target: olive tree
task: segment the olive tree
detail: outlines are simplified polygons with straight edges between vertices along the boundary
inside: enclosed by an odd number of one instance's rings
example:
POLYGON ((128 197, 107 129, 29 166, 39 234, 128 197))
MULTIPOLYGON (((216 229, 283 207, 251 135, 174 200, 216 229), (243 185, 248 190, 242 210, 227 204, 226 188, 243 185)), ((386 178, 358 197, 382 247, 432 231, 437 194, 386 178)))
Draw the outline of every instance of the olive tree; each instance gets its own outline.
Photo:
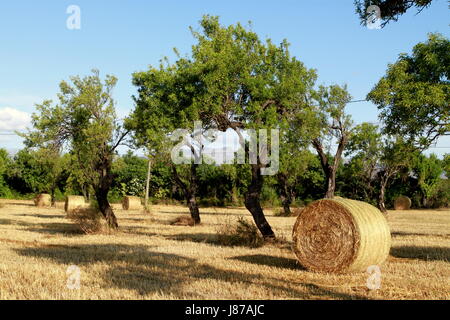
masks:
POLYGON ((92 186, 99 209, 107 221, 108 225, 112 228, 118 228, 118 223, 107 197, 113 181, 112 164, 116 149, 122 143, 128 132, 123 130, 118 121, 115 111, 115 105, 112 95, 112 91, 118 80, 113 76, 107 75, 104 81, 100 80, 99 70, 93 70, 92 74, 84 77, 74 76, 70 78, 70 82, 62 81, 60 85, 60 91, 57 105, 50 100, 46 100, 41 104, 36 105, 37 111, 32 117, 32 124, 34 129, 25 134, 27 145, 32 147, 37 146, 52 148, 60 152, 68 150, 76 157, 78 165, 87 182, 92 186))
MULTIPOLYGON (((240 138, 241 150, 245 150, 250 161, 251 181, 245 194, 245 205, 252 215, 259 230, 265 238, 276 237, 264 214, 260 201, 265 174, 276 174, 279 160, 271 154, 271 161, 267 161, 266 153, 256 154, 246 136, 254 132, 253 141, 260 147, 264 142, 265 137, 258 134, 259 130, 264 130, 271 136, 271 145, 277 142, 276 134, 273 136, 267 132, 278 132, 281 142, 291 123, 297 119, 302 119, 302 115, 311 109, 310 101, 313 86, 317 76, 314 70, 306 68, 304 64, 290 54, 288 41, 283 41, 277 46, 269 39, 261 41, 256 33, 239 24, 227 26, 221 26, 218 17, 205 16, 200 23, 201 31, 192 31, 197 41, 192 50, 193 68, 198 74, 202 89, 196 100, 202 121, 206 123, 213 123, 219 131, 234 130, 240 138)), ((302 124, 306 127, 309 117, 305 117, 302 124)))

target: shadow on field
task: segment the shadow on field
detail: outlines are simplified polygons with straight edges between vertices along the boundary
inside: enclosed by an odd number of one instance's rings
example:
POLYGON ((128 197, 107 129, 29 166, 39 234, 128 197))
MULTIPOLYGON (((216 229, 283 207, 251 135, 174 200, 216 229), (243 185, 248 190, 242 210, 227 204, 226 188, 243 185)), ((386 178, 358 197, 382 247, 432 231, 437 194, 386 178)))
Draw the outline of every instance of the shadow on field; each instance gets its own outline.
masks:
POLYGON ((21 206, 24 206, 35 207, 37 206, 33 203, 29 203, 13 202, 6 202, 5 205, 21 206))
MULTIPOLYGON (((208 211, 204 211, 200 210, 200 216, 204 215, 223 216, 239 216, 243 215, 242 213, 230 212, 222 212, 227 209, 223 209, 222 211, 216 212, 208 211)), ((178 215, 185 214, 189 215, 189 211, 187 210, 185 211, 175 211, 177 212, 171 211, 159 211, 160 213, 167 214, 178 215)))
POLYGON ((408 246, 402 246, 396 247, 391 248, 390 254, 395 257, 399 258, 418 259, 425 261, 445 261, 450 262, 450 248, 440 247, 430 247, 408 246))
POLYGON ((113 286, 117 288, 133 290, 142 295, 153 293, 172 295, 183 297, 191 293, 191 285, 201 280, 216 280, 221 282, 254 285, 269 292, 274 295, 282 295, 299 299, 308 299, 312 296, 340 299, 366 299, 366 297, 335 292, 310 283, 294 283, 288 280, 274 277, 262 277, 257 274, 226 270, 222 270, 206 264, 199 263, 194 259, 172 254, 149 251, 153 247, 117 244, 103 244, 101 245, 83 245, 59 247, 31 247, 14 250, 19 254, 27 257, 49 259, 64 265, 77 265, 82 271, 94 263, 105 263, 108 269, 103 275, 105 289, 113 286))
POLYGON ((33 224, 25 222, 19 220, 5 219, 0 219, 0 225, 10 225, 25 226, 29 226, 33 225, 33 224))
POLYGON ((56 235, 56 234, 69 235, 84 235, 84 234, 75 224, 71 223, 40 223, 38 224, 34 224, 33 227, 28 228, 27 231, 41 233, 56 235))
POLYGON ((392 232, 391 235, 395 237, 408 236, 416 236, 431 237, 435 237, 450 238, 450 234, 442 234, 424 233, 419 233, 401 232, 392 232))
POLYGON ((53 219, 61 219, 66 217, 65 215, 47 214, 14 214, 17 216, 32 217, 36 218, 53 219))
POLYGON ((298 264, 297 260, 289 258, 269 256, 267 255, 247 255, 241 256, 234 257, 231 259, 254 264, 265 266, 281 268, 295 270, 305 270, 298 264))
POLYGON ((239 247, 256 248, 262 246, 266 244, 271 244, 276 246, 281 249, 285 249, 290 250, 291 246, 291 243, 282 239, 278 239, 274 241, 268 241, 255 244, 247 239, 241 239, 237 238, 232 235, 223 234, 197 233, 191 234, 179 234, 164 236, 168 240, 183 241, 187 241, 197 243, 201 243, 225 247, 239 247))
POLYGON ((203 243, 215 245, 221 245, 217 234, 199 233, 194 233, 192 234, 178 234, 166 236, 166 239, 170 240, 181 241, 186 241, 198 243, 203 243))

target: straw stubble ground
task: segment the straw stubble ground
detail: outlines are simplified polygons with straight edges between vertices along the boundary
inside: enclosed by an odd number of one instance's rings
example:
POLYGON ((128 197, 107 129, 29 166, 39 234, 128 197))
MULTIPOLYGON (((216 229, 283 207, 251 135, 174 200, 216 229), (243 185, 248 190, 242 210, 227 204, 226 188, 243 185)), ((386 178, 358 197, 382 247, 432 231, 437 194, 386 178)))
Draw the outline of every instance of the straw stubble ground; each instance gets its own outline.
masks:
POLYGON ((170 226, 170 221, 188 210, 180 206, 153 206, 151 215, 140 212, 127 212, 122 210, 120 205, 115 207, 121 229, 114 234, 86 235, 80 234, 72 223, 66 219, 62 203, 55 208, 36 208, 31 201, 0 200, 3 206, 0 210, 0 299, 7 299, 450 299, 450 210, 391 212, 389 218, 393 239, 393 246, 387 262, 381 266, 382 276, 380 290, 368 290, 366 283, 369 275, 364 273, 341 275, 321 274, 304 271, 297 263, 291 249, 291 233, 295 217, 276 217, 268 210, 268 219, 284 242, 266 245, 255 249, 240 247, 226 247, 218 245, 216 235, 221 226, 237 220, 241 216, 249 217, 245 209, 209 208, 201 209, 203 224, 195 227, 170 226), (69 276, 66 272, 70 265, 77 265, 81 272, 81 285, 79 290, 71 290, 66 287, 69 276))

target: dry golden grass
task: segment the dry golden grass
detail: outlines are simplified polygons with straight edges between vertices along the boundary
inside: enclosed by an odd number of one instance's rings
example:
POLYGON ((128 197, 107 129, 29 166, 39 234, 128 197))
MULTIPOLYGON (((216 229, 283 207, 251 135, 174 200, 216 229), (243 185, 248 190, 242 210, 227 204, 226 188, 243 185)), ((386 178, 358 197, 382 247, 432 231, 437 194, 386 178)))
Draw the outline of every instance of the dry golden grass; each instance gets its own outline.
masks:
POLYGON ((201 209, 202 224, 195 227, 171 226, 169 222, 181 214, 187 214, 187 208, 172 206, 151 206, 152 215, 141 212, 122 211, 120 205, 115 207, 121 231, 110 234, 83 235, 66 216, 62 204, 58 203, 56 208, 36 208, 31 201, 0 200, 0 238, 0 299, 450 299, 450 210, 390 212, 389 220, 393 235, 393 246, 388 260, 382 267, 382 281, 380 290, 369 290, 366 285, 368 274, 360 273, 343 275, 321 274, 304 271, 297 263, 290 247, 292 228, 296 217, 276 217, 268 210, 268 219, 279 237, 285 240, 257 248, 220 246, 216 231, 224 224, 250 215, 243 209, 201 209), (67 289, 67 268, 71 265, 77 265, 81 271, 81 286, 79 290, 67 289))

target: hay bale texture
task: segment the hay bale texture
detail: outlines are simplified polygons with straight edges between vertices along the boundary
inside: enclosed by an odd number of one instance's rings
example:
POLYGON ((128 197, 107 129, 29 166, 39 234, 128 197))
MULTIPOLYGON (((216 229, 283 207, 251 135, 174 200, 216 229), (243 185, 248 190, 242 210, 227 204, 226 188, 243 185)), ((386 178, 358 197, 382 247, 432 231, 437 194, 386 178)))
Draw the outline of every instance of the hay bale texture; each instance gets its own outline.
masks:
POLYGON ((39 194, 34 200, 35 205, 38 207, 50 207, 52 203, 50 194, 39 194))
POLYGON ((88 208, 89 206, 89 204, 85 202, 85 200, 83 196, 67 196, 65 202, 65 212, 70 212, 77 209, 81 209, 88 208))
POLYGON ((122 202, 122 206, 124 210, 141 210, 142 208, 141 200, 139 197, 127 196, 123 198, 122 202))
POLYGON ((300 264, 308 270, 320 272, 339 273, 361 271, 365 271, 368 266, 381 264, 388 256, 391 244, 391 237, 389 227, 383 214, 376 208, 364 202, 339 198, 316 201, 302 210, 296 221, 293 231, 293 249, 300 264))
POLYGON ((405 196, 399 196, 394 202, 394 209, 397 210, 409 210, 411 207, 411 203, 412 205, 411 199, 405 196))

